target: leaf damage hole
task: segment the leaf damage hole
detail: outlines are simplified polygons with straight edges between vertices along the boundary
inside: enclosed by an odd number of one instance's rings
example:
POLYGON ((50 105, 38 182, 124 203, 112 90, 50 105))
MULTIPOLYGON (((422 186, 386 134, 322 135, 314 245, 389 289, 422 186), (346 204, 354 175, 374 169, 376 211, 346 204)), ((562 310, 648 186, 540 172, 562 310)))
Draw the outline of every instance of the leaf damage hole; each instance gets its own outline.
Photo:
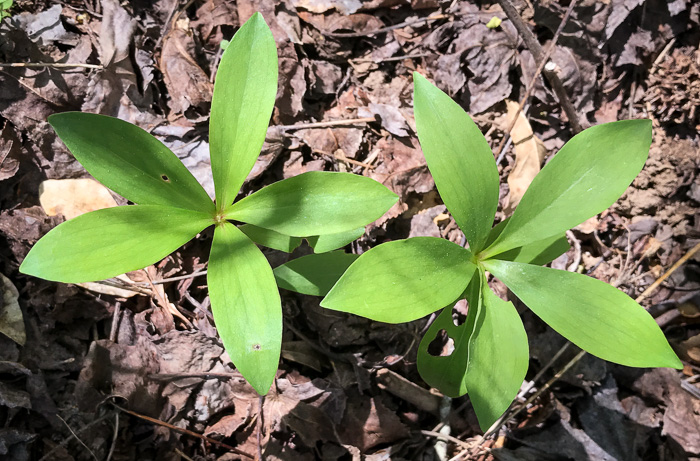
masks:
POLYGON ((253 344, 252 348, 254 351, 258 351, 261 350, 261 345, 259 344, 253 344))
POLYGON ((458 327, 462 325, 466 321, 468 310, 468 303, 466 299, 461 299, 453 306, 452 313, 452 318, 454 325, 458 327))
POLYGON ((435 338, 429 343, 427 350, 430 355, 437 357, 446 357, 451 355, 454 351, 454 341, 447 333, 446 329, 440 329, 437 333, 435 338))
POLYGON ((170 181, 169 177, 165 174, 162 174, 161 177, 162 180, 166 182, 170 182, 170 181))

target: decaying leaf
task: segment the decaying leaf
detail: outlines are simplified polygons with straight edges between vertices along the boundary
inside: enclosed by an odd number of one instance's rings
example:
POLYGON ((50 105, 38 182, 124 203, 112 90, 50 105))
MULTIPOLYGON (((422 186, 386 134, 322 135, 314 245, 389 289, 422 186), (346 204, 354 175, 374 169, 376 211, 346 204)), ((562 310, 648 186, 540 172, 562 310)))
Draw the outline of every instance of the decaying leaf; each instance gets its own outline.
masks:
POLYGON ((11 281, 0 273, 0 281, 2 289, 2 304, 0 304, 0 332, 8 337, 20 345, 24 345, 26 341, 26 335, 23 317, 18 301, 19 293, 17 289, 11 281))
POLYGON ((109 190, 98 182, 90 178, 72 179, 48 180, 41 183, 39 189, 39 199, 42 207, 48 216, 62 215, 68 220, 88 212, 100 209, 113 207, 118 205, 109 190))
MULTIPOLYGON (((532 181, 539 171, 546 154, 546 149, 538 137, 534 135, 526 115, 521 111, 510 133, 513 143, 515 154, 515 164, 507 179, 510 191, 508 202, 504 212, 511 215, 517 205, 532 181)), ((507 116, 508 124, 510 124, 518 111, 518 103, 511 101, 507 101, 508 112, 507 116)))

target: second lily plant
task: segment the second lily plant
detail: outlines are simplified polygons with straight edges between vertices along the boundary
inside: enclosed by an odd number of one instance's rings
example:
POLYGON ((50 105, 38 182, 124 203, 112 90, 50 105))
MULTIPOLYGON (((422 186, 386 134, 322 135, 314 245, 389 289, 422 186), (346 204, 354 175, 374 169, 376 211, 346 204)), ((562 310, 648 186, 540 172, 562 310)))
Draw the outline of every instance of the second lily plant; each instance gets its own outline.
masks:
POLYGON ((442 311, 426 333, 418 349, 417 368, 425 381, 453 398, 468 393, 483 431, 489 428, 508 408, 525 379, 529 361, 528 342, 524 327, 514 305, 499 298, 488 288, 488 272, 499 278, 528 307, 555 330, 581 348, 602 359, 633 367, 683 367, 652 317, 630 297, 606 283, 581 274, 542 267, 569 249, 564 232, 609 207, 621 196, 645 164, 651 141, 651 122, 647 120, 620 121, 592 127, 572 138, 537 175, 511 217, 492 228, 499 199, 499 176, 492 151, 477 126, 458 104, 419 74, 414 73, 414 108, 418 137, 441 198, 466 237, 469 249, 440 238, 420 237, 383 243, 361 255, 348 269, 320 304, 327 308, 356 314, 379 321, 393 323, 413 321, 436 311, 442 311), (442 332, 453 341, 453 351, 435 356, 427 348, 442 332), (468 301, 467 321, 457 326, 453 320, 453 305, 462 298, 468 301))

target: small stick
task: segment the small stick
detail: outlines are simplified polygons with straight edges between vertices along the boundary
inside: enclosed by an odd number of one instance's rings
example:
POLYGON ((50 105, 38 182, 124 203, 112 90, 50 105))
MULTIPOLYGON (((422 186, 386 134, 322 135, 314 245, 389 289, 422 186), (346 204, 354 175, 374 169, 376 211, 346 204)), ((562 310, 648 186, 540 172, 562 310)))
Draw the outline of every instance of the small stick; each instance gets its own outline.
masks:
POLYGON ((324 31, 323 33, 333 37, 344 38, 352 38, 370 36, 388 32, 398 29, 426 22, 449 18, 454 15, 444 14, 435 15, 413 20, 406 21, 390 26, 364 32, 351 32, 349 33, 324 31))
POLYGON ((365 123, 376 122, 375 117, 364 117, 366 118, 361 118, 338 120, 316 122, 291 125, 280 125, 275 128, 277 128, 284 131, 317 128, 323 128, 337 126, 342 126, 351 125, 359 123, 365 123))
MULTIPOLYGON (((546 65, 545 53, 535 36, 525 23, 510 0, 497 0, 509 19, 513 24, 538 64, 544 62, 546 65)), ((561 105, 569 120, 572 129, 576 134, 583 130, 576 110, 571 102, 561 81, 556 73, 545 68, 544 74, 552 85, 561 105)))
POLYGON ((682 265, 686 262, 697 253, 700 249, 700 243, 698 243, 682 257, 665 273, 644 291, 635 301, 639 302, 647 297, 660 285, 682 265))
POLYGON ((115 450, 118 437, 119 429, 119 417, 120 413, 119 412, 115 412, 115 425, 113 437, 111 446, 105 461, 111 461, 113 454, 115 450))
POLYGON ((415 54, 411 54, 399 56, 385 58, 377 60, 370 58, 359 58, 350 60, 353 62, 369 62, 378 63, 396 61, 426 57, 434 55, 431 53, 417 53, 415 54))
POLYGON ((539 62, 535 72, 527 84, 525 93, 519 104, 518 110, 516 111, 515 115, 509 124, 504 136, 497 150, 499 154, 498 158, 501 159, 504 153, 506 140, 510 137, 510 133, 513 129, 517 121, 519 115, 522 111, 533 90, 538 77, 544 68, 555 48, 557 41, 575 6, 577 0, 573 0, 566 11, 547 49, 539 62))
POLYGON ((262 437, 263 415, 264 395, 259 395, 259 412, 256 424, 257 436, 257 440, 258 460, 263 461, 262 437))
POLYGON ((95 460, 95 461, 99 461, 95 454, 78 436, 73 430, 70 426, 60 415, 56 414, 56 415, 60 421, 61 420, 63 423, 68 429, 74 438, 88 451, 95 460))
POLYGON ((148 375, 149 378, 155 380, 172 380, 192 378, 211 379, 225 379, 242 378, 242 374, 235 372, 230 373, 210 372, 185 372, 181 373, 157 373, 148 375))
POLYGON ((232 452, 246 457, 250 459, 256 459, 253 455, 224 443, 219 441, 195 432, 175 426, 160 420, 128 410, 112 402, 110 402, 113 407, 125 413, 154 424, 162 426, 174 431, 194 437, 198 438, 212 444, 219 446, 232 452))
POLYGON ((104 68, 103 65, 80 63, 60 63, 40 62, 38 63, 0 63, 0 68, 38 68, 42 67, 65 68, 79 68, 96 69, 100 70, 104 68))
POLYGON ((469 444, 453 436, 434 431, 428 430, 421 430, 421 434, 425 435, 446 441, 452 442, 453 443, 464 448, 470 449, 471 447, 469 444))
MULTIPOLYGON (((38 461, 45 461, 53 458, 50 457, 60 448, 64 446, 77 435, 71 430, 71 435, 63 440, 59 443, 53 448, 42 456, 38 461)), ((83 427, 78 430, 76 434, 79 434, 104 421, 112 415, 107 414, 87 424, 83 427)))

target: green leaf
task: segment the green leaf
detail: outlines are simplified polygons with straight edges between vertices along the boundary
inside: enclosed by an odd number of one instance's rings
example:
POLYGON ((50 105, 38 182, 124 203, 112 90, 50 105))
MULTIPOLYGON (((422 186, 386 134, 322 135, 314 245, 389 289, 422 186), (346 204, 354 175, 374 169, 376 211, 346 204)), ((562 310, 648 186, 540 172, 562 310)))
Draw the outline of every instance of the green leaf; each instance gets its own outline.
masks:
POLYGON ((214 212, 214 204, 202 187, 177 157, 165 145, 141 128, 116 118, 95 114, 76 112, 66 112, 52 115, 47 120, 75 157, 89 173, 104 185, 132 202, 143 205, 162 205, 204 212, 214 212))
POLYGON ((471 252, 447 240, 431 237, 416 237, 382 244, 369 250, 354 262, 322 301, 321 306, 329 309, 351 313, 379 321, 390 323, 399 323, 413 321, 437 310, 456 300, 465 289, 476 267, 471 261, 471 252))
POLYGON ((352 230, 365 225, 379 218, 397 201, 398 197, 383 185, 369 178, 348 173, 322 172, 315 171, 305 173, 270 185, 235 203, 226 215, 227 218, 252 224, 288 235, 304 237, 312 235, 331 234, 352 230))
POLYGON ((245 179, 255 163, 263 144, 275 101, 277 89, 278 67, 276 44, 271 32, 260 13, 255 13, 236 33, 224 52, 216 75, 210 119, 210 139, 211 163, 216 192, 217 210, 223 211, 232 203, 245 179))
POLYGON ((521 320, 513 304, 502 300, 491 291, 485 277, 481 276, 481 287, 482 307, 478 312, 473 333, 470 340, 469 351, 469 362, 465 378, 468 392, 482 430, 486 431, 508 408, 517 394, 524 380, 529 365, 529 352, 527 336, 521 320))
POLYGON ((499 175, 492 152, 482 133, 466 112, 453 100, 418 73, 414 72, 414 105, 417 133, 430 171, 443 201, 466 236, 472 252, 476 254, 483 248, 494 219, 499 197, 499 175))
POLYGON ((592 354, 605 360, 633 367, 663 367, 682 368, 682 364, 669 345, 662 332, 648 312, 624 293, 603 282, 584 275, 532 265, 494 260, 482 261, 485 268, 499 278, 541 319, 573 343, 592 354))
POLYGON ((307 240, 316 253, 322 253, 334 250, 345 246, 352 242, 363 235, 365 231, 364 226, 352 230, 333 234, 329 234, 307 237, 307 240))
POLYGON ((304 294, 316 296, 325 296, 351 264, 357 259, 358 255, 345 253, 340 250, 326 253, 306 255, 288 262, 274 269, 274 273, 279 287, 304 294))
POLYGON ((467 393, 466 378, 469 355, 469 341, 474 331, 477 314, 481 308, 481 302, 479 278, 476 274, 467 288, 465 295, 470 300, 468 313, 466 321, 458 326, 454 324, 452 312, 455 303, 447 305, 426 332, 419 345, 417 353, 417 368, 423 380, 431 386, 440 390, 443 394, 453 398, 459 397, 467 393), (449 355, 441 356, 436 356, 429 353, 428 348, 442 330, 452 341, 453 350, 449 355))
POLYGON ((42 237, 33 247, 20 266, 20 272, 49 280, 70 283, 81 283, 109 278, 131 271, 143 268, 160 260, 190 240, 198 233, 212 223, 211 217, 198 212, 177 208, 154 205, 137 205, 108 208, 87 213, 61 224, 42 237))
POLYGON ((573 137, 536 176, 517 207, 508 224, 497 240, 483 253, 486 258, 502 252, 560 234, 608 208, 620 197, 641 170, 647 158, 651 139, 651 120, 628 120, 594 126, 573 137))
POLYGON ((261 396, 267 393, 276 374, 280 356, 282 332, 282 318, 281 301, 272 270, 266 258, 255 245, 240 230, 230 223, 225 222, 216 226, 210 256, 207 278, 212 310, 217 329, 226 350, 239 371, 261 396))
POLYGON ((249 224, 244 224, 238 227, 245 235, 256 243, 263 246, 285 252, 290 253, 300 245, 302 240, 300 237, 292 237, 267 229, 262 228, 249 224))
MULTIPOLYGON (((549 263, 567 251, 570 246, 565 234, 558 236, 554 236, 519 247, 507 251, 494 256, 494 259, 526 263, 537 265, 544 265, 549 263)), ((510 218, 507 218, 492 229, 486 244, 487 246, 498 237, 505 227, 510 218)))

